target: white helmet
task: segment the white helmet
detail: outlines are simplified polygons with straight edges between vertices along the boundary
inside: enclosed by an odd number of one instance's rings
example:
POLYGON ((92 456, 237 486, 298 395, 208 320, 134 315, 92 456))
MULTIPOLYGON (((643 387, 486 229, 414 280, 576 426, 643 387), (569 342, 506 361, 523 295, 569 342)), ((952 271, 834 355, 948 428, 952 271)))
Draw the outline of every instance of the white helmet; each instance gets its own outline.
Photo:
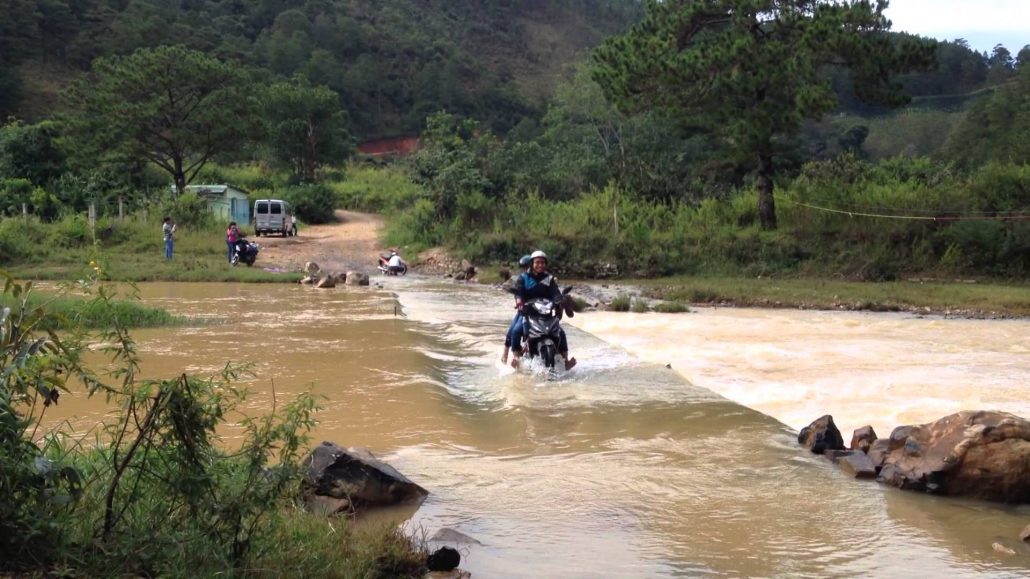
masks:
POLYGON ((531 255, 531 259, 542 258, 546 261, 549 261, 547 256, 545 252, 539 250, 535 250, 531 255))

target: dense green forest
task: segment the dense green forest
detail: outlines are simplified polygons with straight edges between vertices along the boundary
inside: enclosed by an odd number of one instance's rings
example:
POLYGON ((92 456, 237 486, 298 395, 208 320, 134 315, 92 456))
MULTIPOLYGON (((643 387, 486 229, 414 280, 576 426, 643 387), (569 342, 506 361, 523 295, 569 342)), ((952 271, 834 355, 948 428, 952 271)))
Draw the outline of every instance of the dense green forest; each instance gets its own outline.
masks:
MULTIPOLYGON (((651 3, 628 0, 416 0, 201 1, 7 0, 0 45, 1 109, 12 117, 0 130, 0 212, 10 216, 26 211, 42 222, 77 220, 92 201, 104 217, 123 207, 204 217, 196 199, 181 193, 188 182, 231 180, 257 194, 291 198, 311 223, 328 219, 337 204, 390 214, 393 241, 413 249, 443 244, 474 260, 503 261, 531 246, 549 247, 570 271, 590 276, 602 267, 628 274, 773 272, 887 279, 910 273, 1023 277, 1030 271, 1026 214, 1030 205, 1026 176, 1030 47, 977 52, 960 39, 938 42, 889 31, 879 11, 801 2, 795 16, 770 17, 764 0, 722 0, 712 5, 728 18, 707 20, 688 2, 651 3), (391 178, 354 181, 355 144, 371 138, 420 134, 419 153, 379 170, 411 179, 404 187, 391 178), (780 67, 787 54, 796 66, 780 67)), ((36 249, 51 236, 38 229, 29 242, 24 225, 0 222, 0 252, 10 260, 45 259, 36 249)))
POLYGON ((315 85, 324 85, 340 95, 340 105, 351 118, 354 133, 364 139, 420 132, 426 115, 442 108, 480 118, 495 130, 506 131, 522 117, 540 107, 569 59, 635 20, 641 12, 640 2, 607 0, 263 0, 249 3, 241 0, 3 0, 5 18, 0 27, 0 113, 37 121, 53 113, 53 91, 88 70, 96 58, 132 54, 136 49, 179 44, 225 61, 257 68, 263 75, 290 78, 300 73, 315 85))

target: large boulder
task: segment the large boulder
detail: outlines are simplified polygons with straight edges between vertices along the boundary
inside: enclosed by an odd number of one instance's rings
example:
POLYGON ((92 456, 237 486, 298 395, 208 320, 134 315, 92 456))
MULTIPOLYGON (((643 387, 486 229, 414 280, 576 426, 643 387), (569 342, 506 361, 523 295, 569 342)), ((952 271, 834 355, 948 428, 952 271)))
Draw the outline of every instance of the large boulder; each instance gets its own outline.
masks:
POLYGON ((842 436, 835 425, 831 415, 824 415, 800 431, 798 437, 799 444, 817 454, 822 454, 828 450, 844 450, 845 448, 842 436))
POLYGON ((316 447, 305 461, 306 472, 302 484, 305 502, 310 510, 331 514, 342 512, 353 512, 365 508, 406 504, 420 504, 429 492, 408 479, 392 467, 376 458, 368 449, 360 447, 344 448, 330 442, 325 442, 316 447))
POLYGON ((329 274, 317 281, 314 286, 315 288, 326 289, 335 288, 337 284, 337 277, 331 274, 329 274))
POLYGON ((964 411, 943 418, 935 422, 922 425, 898 427, 891 435, 888 452, 878 478, 882 483, 905 489, 921 490, 942 495, 961 496, 1014 503, 1030 503, 1030 421, 1008 413, 992 411, 964 411))
POLYGON ((369 286, 369 277, 366 273, 354 271, 348 271, 345 275, 345 284, 350 285, 369 286))

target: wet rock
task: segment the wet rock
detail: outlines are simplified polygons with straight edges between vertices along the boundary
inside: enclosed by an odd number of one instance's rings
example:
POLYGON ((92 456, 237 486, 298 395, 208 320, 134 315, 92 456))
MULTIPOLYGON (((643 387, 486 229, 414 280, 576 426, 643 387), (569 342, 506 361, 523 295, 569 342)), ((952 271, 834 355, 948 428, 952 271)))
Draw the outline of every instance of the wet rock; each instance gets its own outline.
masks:
POLYGON ((842 458, 837 462, 842 471, 857 479, 875 479, 877 475, 877 470, 872 461, 867 454, 855 450, 854 453, 842 458))
POLYGON ((868 425, 855 430, 851 441, 850 448, 854 450, 859 450, 865 453, 868 453, 869 448, 877 438, 876 434, 872 426, 868 425))
POLYGON ((453 279, 460 281, 472 281, 478 273, 478 269, 471 265, 467 265, 459 272, 453 275, 453 279))
POLYGON ((1024 542, 1030 542, 1030 524, 1028 524, 1021 532, 1019 536, 1020 540, 1024 542))
POLYGON ((471 579, 472 576, 470 572, 460 569, 453 569, 455 570, 444 572, 440 571, 434 572, 430 572, 425 575, 425 579, 471 579))
POLYGON ((840 460, 850 456, 859 452, 857 451, 846 449, 841 450, 839 449, 832 449, 824 451, 823 455, 834 464, 838 464, 840 460))
POLYGON ((449 543, 457 545, 482 545, 481 542, 457 530, 449 528, 440 528, 429 540, 430 542, 445 543, 449 543))
POLYGON ((822 454, 827 450, 845 450, 842 436, 834 423, 831 415, 824 415, 800 431, 798 437, 799 444, 817 454, 822 454))
POLYGON ((867 452, 867 454, 875 468, 879 471, 883 464, 889 452, 890 439, 876 439, 870 446, 867 452))
POLYGON ((319 281, 319 277, 310 275, 301 279, 299 283, 308 285, 315 284, 319 281))
POLYGON ((337 284, 337 279, 334 275, 329 274, 319 280, 313 287, 321 289, 326 289, 335 288, 337 284))
POLYGON ((928 424, 895 428, 889 443, 889 452, 884 461, 878 480, 891 486, 952 496, 961 496, 1014 503, 1030 503, 1030 421, 1008 413, 992 411, 963 411, 928 424))
POLYGON ((426 564, 429 571, 451 571, 457 568, 460 563, 460 555, 458 551, 450 547, 445 546, 430 554, 427 558, 426 564))
POLYGON ((405 477, 389 465, 379 460, 369 451, 363 447, 344 448, 330 442, 322 442, 305 460, 306 471, 302 484, 302 491, 305 502, 310 510, 327 514, 350 512, 365 508, 403 504, 420 504, 428 494, 426 490, 405 477))
POLYGON ((994 542, 992 545, 992 549, 996 552, 1006 555, 1015 555, 1016 551, 998 542, 994 542))
POLYGON ((304 267, 304 271, 310 276, 314 275, 320 272, 320 267, 317 263, 313 262, 306 262, 304 267))
POLYGON ((914 427, 915 426, 897 426, 892 432, 889 438, 888 450, 891 451, 901 448, 905 445, 914 427))
POLYGON ((348 271, 345 275, 345 284, 348 285, 369 286, 369 277, 366 273, 353 271, 348 271))

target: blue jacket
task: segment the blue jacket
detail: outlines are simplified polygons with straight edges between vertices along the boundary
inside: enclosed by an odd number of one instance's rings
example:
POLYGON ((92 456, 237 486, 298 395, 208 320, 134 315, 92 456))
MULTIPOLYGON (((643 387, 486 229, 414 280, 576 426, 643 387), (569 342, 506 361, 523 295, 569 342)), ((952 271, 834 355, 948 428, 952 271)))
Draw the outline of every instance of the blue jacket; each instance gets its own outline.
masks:
POLYGON ((516 281, 515 285, 512 292, 524 302, 538 298, 545 298, 557 303, 561 303, 562 299, 562 294, 556 278, 549 273, 545 273, 538 277, 528 272, 523 272, 516 281))

